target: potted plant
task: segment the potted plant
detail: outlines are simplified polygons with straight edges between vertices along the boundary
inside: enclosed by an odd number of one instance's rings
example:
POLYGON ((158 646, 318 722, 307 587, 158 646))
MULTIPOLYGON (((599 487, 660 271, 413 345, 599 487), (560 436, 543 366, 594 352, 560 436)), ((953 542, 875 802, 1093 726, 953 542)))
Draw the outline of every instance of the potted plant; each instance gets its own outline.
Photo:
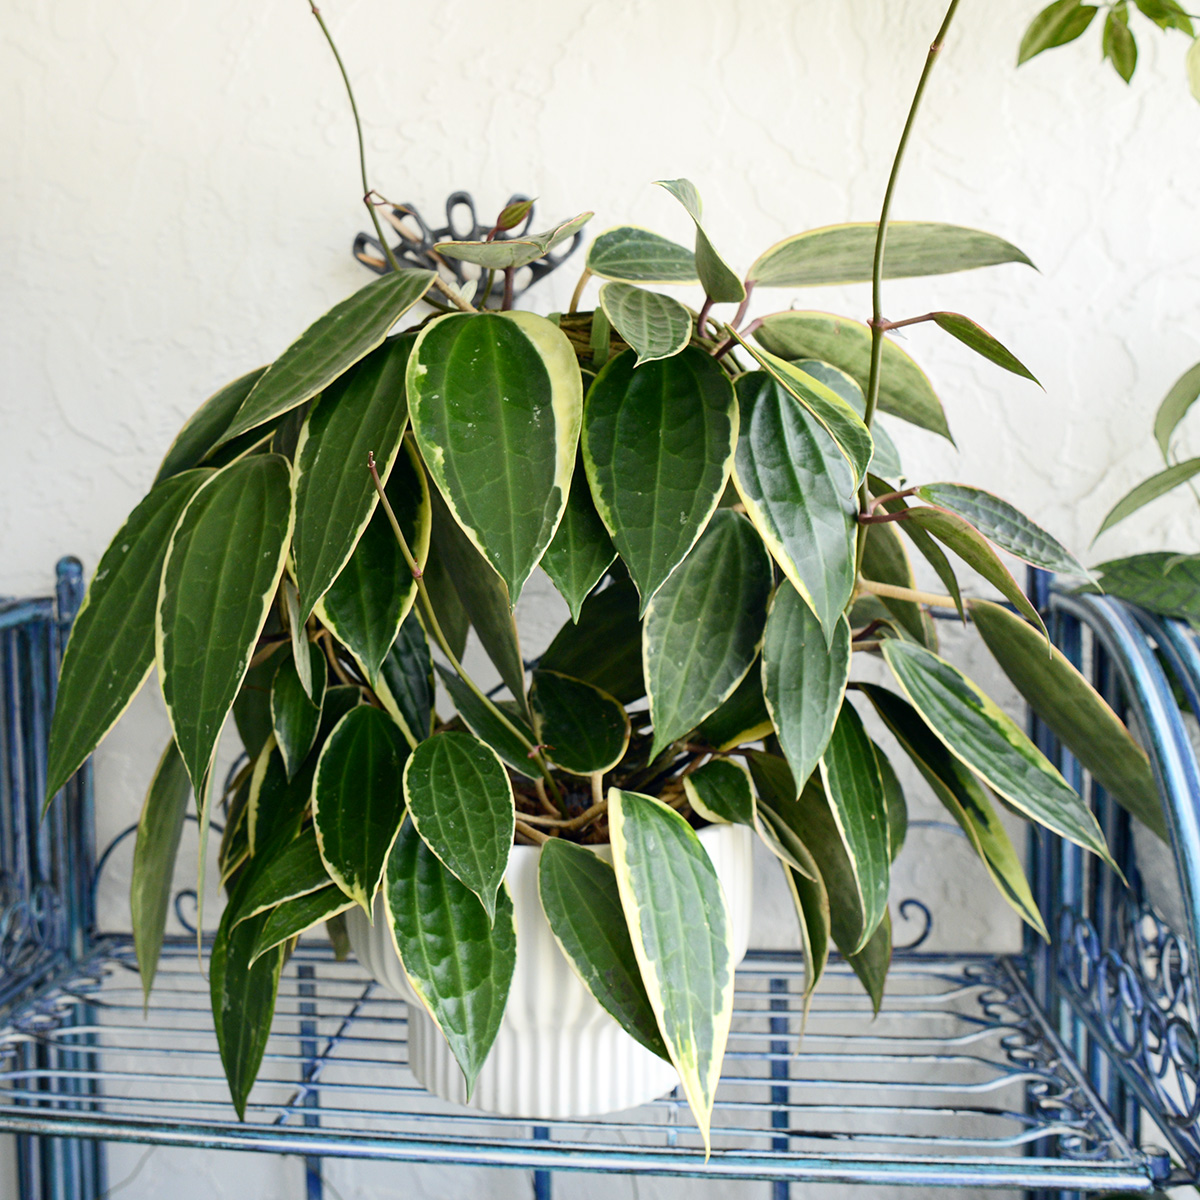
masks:
MULTIPOLYGON (((878 413, 950 436, 939 397, 887 331, 929 320, 1008 371, 1030 373, 975 321, 948 311, 888 322, 880 299, 883 280, 1029 261, 1007 240, 960 226, 889 222, 892 193, 921 94, 958 3, 952 3, 927 59, 878 222, 810 230, 769 247, 744 274, 730 269, 705 234, 698 192, 686 179, 663 182, 696 223, 693 249, 626 225, 593 240, 570 312, 545 316, 512 309, 517 274, 583 228, 591 213, 533 235, 529 201, 507 206, 484 238, 440 243, 438 255, 479 272, 465 285, 436 270, 394 268, 320 318, 270 366, 240 377, 206 401, 177 435, 150 490, 103 555, 65 653, 51 738, 48 798, 80 766, 156 668, 174 733, 148 792, 135 847, 132 905, 139 964, 148 996, 163 938, 171 877, 190 795, 197 797, 203 877, 213 808, 226 811, 217 863, 228 895, 209 961, 214 1019, 233 1102, 241 1115, 263 1055, 281 969, 296 936, 324 922, 382 979, 414 1000, 413 1065, 433 1089, 530 1117, 590 1112, 651 1097, 679 1078, 705 1140, 731 1014, 733 973, 749 936, 749 849, 758 836, 778 859, 794 899, 813 990, 835 945, 879 1004, 890 958, 889 871, 907 825, 899 780, 863 717, 875 713, 959 823, 1007 901, 1043 936, 1045 927, 992 799, 1109 860, 1092 813, 1013 721, 938 652, 931 605, 972 619, 1004 668, 1111 793, 1156 830, 1163 826, 1147 760, 1113 712, 1056 650, 996 547, 1046 569, 1086 574, 1056 540, 1000 498, 959 482, 908 483, 878 413), (745 321, 751 291, 871 281, 874 313, 866 324, 820 312, 784 311, 745 321), (570 605, 570 620, 530 672, 521 656, 512 610, 539 563, 570 605), (222 727, 231 711, 249 759, 223 795, 212 770, 222 727), (469 628, 494 662, 508 694, 489 696, 461 665, 469 628), (990 582, 1016 610, 963 597, 947 550, 990 582), (933 566, 946 595, 916 588, 907 546, 933 566), (865 654, 885 661, 894 686, 864 682, 853 665, 865 654), (707 298, 696 312, 659 289, 700 282, 707 298), (457 711, 435 711, 435 671, 457 711), (581 307, 590 279, 602 283, 593 309, 581 307)), ((386 240, 363 172, 380 246, 386 240)))

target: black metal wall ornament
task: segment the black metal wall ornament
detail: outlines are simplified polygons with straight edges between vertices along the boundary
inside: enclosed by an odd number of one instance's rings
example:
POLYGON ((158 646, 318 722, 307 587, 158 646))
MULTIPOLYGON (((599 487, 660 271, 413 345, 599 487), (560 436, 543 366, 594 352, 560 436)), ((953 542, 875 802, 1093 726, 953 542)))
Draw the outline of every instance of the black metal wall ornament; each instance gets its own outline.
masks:
MULTIPOLYGON (((380 214, 400 237, 392 249, 393 256, 403 266, 451 273, 459 287, 485 274, 470 266, 471 274, 466 273, 467 264, 441 255, 434 249, 437 243, 449 240, 483 241, 494 228, 494 223, 480 223, 473 198, 467 191, 455 191, 445 200, 445 226, 433 230, 414 204, 378 204, 380 214)), ((514 286, 514 295, 519 295, 559 267, 580 245, 584 234, 580 231, 573 236, 564 251, 546 255, 517 271, 514 286)), ((383 245, 373 236, 361 231, 355 238, 353 252, 355 259, 376 273, 382 275, 391 271, 383 245)), ((524 222, 513 230, 498 232, 492 240, 499 241, 522 238, 530 232, 536 209, 532 203, 524 222)), ((503 294, 503 277, 498 273, 488 298, 498 303, 503 294)), ((531 200, 525 194, 514 193, 504 207, 531 200)), ((475 302, 478 307, 486 298, 476 295, 475 302)))

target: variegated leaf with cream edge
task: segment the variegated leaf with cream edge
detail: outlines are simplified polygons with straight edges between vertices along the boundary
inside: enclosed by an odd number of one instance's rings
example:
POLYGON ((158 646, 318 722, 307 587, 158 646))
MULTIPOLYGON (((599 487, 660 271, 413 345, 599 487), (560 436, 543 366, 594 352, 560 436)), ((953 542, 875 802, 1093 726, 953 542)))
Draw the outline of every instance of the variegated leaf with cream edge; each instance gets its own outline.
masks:
POLYGON ((275 847, 272 852, 257 855, 243 882, 239 880, 235 910, 230 923, 232 928, 249 919, 289 901, 327 887, 330 881, 311 825, 292 841, 275 847))
POLYGON ((649 230, 632 226, 621 226, 601 232, 589 248, 587 268, 593 275, 606 280, 653 285, 679 284, 690 285, 699 282, 694 252, 649 230))
POLYGON ((739 303, 747 297, 743 283, 714 248, 702 223, 702 205, 698 191, 692 181, 682 179, 655 181, 682 204, 695 225, 695 263, 700 282, 710 300, 719 303, 739 303))
POLYGON ((754 828, 756 819, 754 794, 748 769, 742 763, 732 759, 715 758, 683 777, 685 793, 694 811, 706 820, 719 823, 742 824, 754 828))
POLYGON ((567 604, 574 622, 578 623, 583 602, 603 576, 616 557, 616 549, 596 510, 588 485, 584 466, 581 459, 577 464, 573 475, 566 508, 557 531, 541 560, 541 565, 567 604))
POLYGON ((327 679, 327 666, 325 657, 319 646, 306 640, 302 643, 303 652, 308 659, 313 698, 305 694, 295 659, 291 654, 284 658, 277 670, 271 686, 270 703, 273 729, 288 778, 295 776, 315 741, 319 727, 327 679))
POLYGON ((261 367, 242 376, 226 385, 211 396, 194 412, 176 436, 164 457, 154 481, 155 485, 170 477, 190 469, 201 466, 220 441, 241 405, 267 368, 261 367))
POLYGON ((689 343, 692 333, 692 318, 688 310, 673 298, 625 283, 609 282, 600 289, 600 303, 613 328, 638 353, 637 364, 669 357, 682 351, 689 343))
POLYGON ((507 719, 507 724, 465 684, 457 674, 437 663, 436 668, 461 720, 476 737, 490 747, 510 767, 527 778, 534 779, 541 775, 529 753, 537 739, 525 719, 516 709, 515 703, 502 700, 493 704, 507 719))
POLYGON ((432 731, 434 708, 433 663, 427 639, 414 608, 402 623, 395 642, 384 659, 375 688, 380 701, 399 726, 407 741, 413 746, 428 737, 432 731))
POLYGON ((355 904, 335 885, 331 883, 319 889, 283 902, 271 910, 262 924, 251 954, 251 966, 265 954, 318 925, 352 908, 355 904))
POLYGON ((543 258, 555 246, 578 233, 594 214, 585 212, 542 233, 533 235, 525 234, 518 238, 483 241, 450 240, 437 243, 433 249, 447 257, 479 266, 487 270, 503 270, 520 268, 543 258))
POLYGON ((534 718, 537 742, 543 746, 547 757, 563 770, 581 776, 605 773, 617 765, 624 756, 630 740, 630 720, 623 706, 613 697, 590 684, 553 671, 538 670, 533 673, 530 703, 534 718))

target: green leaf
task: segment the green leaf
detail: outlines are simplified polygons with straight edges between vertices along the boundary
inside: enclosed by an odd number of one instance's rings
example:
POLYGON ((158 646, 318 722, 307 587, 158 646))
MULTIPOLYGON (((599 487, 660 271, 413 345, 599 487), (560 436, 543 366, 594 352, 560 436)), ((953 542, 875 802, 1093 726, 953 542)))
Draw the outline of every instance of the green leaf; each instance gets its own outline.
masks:
POLYGON ((478 896, 490 920, 496 917, 497 894, 508 866, 515 828, 515 812, 511 783, 502 763, 492 749, 468 733, 444 732, 427 739, 413 752, 404 768, 403 787, 410 817, 422 839, 460 882, 478 896))
POLYGON ((931 483, 918 488, 917 495, 928 502, 957 514, 970 523, 991 542, 1022 560, 1050 571, 1087 578, 1090 574, 1060 542, 1006 501, 984 490, 955 483, 931 483))
POLYGON ((148 1004, 163 941, 170 904, 175 865, 192 786, 173 739, 168 744, 158 763, 140 814, 134 850, 130 895, 133 940, 145 999, 148 1004))
POLYGON ((804 991, 804 1017, 806 1021, 812 994, 820 980, 827 964, 831 940, 831 919, 829 894, 816 864, 812 859, 812 878, 795 871, 787 862, 780 862, 797 913, 806 967, 804 991))
POLYGON ((873 748, 883 784, 888 821, 890 860, 895 863, 906 838, 908 829, 908 818, 907 803, 902 787, 889 759, 879 745, 872 740, 873 748))
POLYGON ((872 1000, 873 1010, 877 1016, 882 1004, 885 983, 892 956, 892 931, 890 913, 885 910, 883 918, 869 942, 860 952, 847 955, 847 960, 872 1000))
POLYGON ((598 370, 607 362, 612 346, 612 327, 602 307, 593 311, 589 333, 589 347, 593 369, 598 370))
POLYGON ((691 346, 675 357, 644 364, 635 370, 635 354, 630 350, 615 357, 602 369, 588 392, 584 413, 582 447, 588 481, 597 510, 641 594, 642 610, 691 548, 712 515, 728 481, 738 429, 737 405, 729 378, 711 356, 691 346))
POLYGON ((538 742, 545 747, 549 758, 562 769, 579 776, 608 772, 620 762, 629 746, 630 722, 623 706, 615 698, 585 682, 548 670, 534 671, 530 699, 538 742))
POLYGON ((1096 6, 1082 4, 1080 0, 1056 0, 1037 15, 1024 34, 1019 50, 1018 66, 1046 50, 1069 43, 1077 38, 1087 29, 1098 10, 1096 6))
POLYGON ((696 734, 699 739, 720 752, 728 751, 747 742, 757 741, 773 732, 773 726, 765 704, 762 684, 761 663, 756 661, 743 680, 720 708, 697 727, 696 734))
MULTIPOLYGON (((768 249, 749 269, 747 280, 761 286, 797 287, 864 282, 872 280, 877 223, 850 223, 819 228, 787 238, 768 249)), ((883 279, 930 276, 1013 262, 1033 265, 1018 248, 994 235, 979 230, 937 223, 892 221, 888 223, 883 279)))
POLYGON ((1154 423, 1154 436, 1166 461, 1169 457, 1171 436, 1200 394, 1200 363, 1196 363, 1174 383, 1157 410, 1154 423))
POLYGON ((414 744, 427 738, 432 731, 434 704, 433 665, 427 639, 414 610, 403 622, 396 640, 384 660, 375 689, 384 707, 414 744))
POLYGON ((779 383, 764 372, 753 372, 738 379, 737 393, 741 414, 741 432, 736 451, 734 481, 747 513, 781 570, 819 619, 827 637, 831 637, 853 588, 857 505, 851 472, 822 428, 779 383))
POLYGON ((838 619, 831 644, 827 644, 822 629, 809 608, 789 585, 783 582, 777 590, 769 614, 763 646, 762 686, 768 709, 782 749, 800 789, 815 770, 832 736, 849 675, 851 654, 849 627, 844 617, 838 619))
POLYGON ((476 896, 459 882, 420 838, 410 822, 405 822, 388 859, 385 892, 387 912, 397 951, 411 985, 432 1016, 464 1073, 468 1098, 501 1024, 516 961, 516 936, 511 898, 503 887, 496 896, 495 920, 491 920, 476 896))
POLYGON ((575 235, 593 216, 593 212, 585 212, 542 233, 511 239, 488 241, 445 241, 437 243, 434 248, 439 253, 453 259, 478 265, 486 270, 503 270, 520 268, 543 258, 554 246, 575 235))
MULTIPOLYGON (((835 366, 853 378, 865 392, 869 382, 871 351, 871 332, 865 324, 822 312, 790 311, 767 316, 754 336, 766 350, 786 360, 817 359, 835 366)), ((946 437, 953 443, 942 407, 928 379, 914 361, 892 341, 884 337, 883 342, 879 410, 946 437)))
POLYGON ((159 583, 172 532, 189 501, 214 472, 203 470, 176 475, 156 486, 131 514, 101 558, 73 625, 60 669, 55 710, 49 736, 46 793, 47 805, 117 722, 147 678, 154 663, 155 615, 159 583))
POLYGON ((367 467, 368 453, 372 453, 381 479, 387 481, 396 461, 407 420, 405 372, 415 338, 403 334, 388 341, 342 377, 321 396, 302 427, 296 451, 297 510, 293 554, 303 617, 307 616, 343 570, 376 511, 379 499, 367 467))
POLYGON ((734 979, 730 920, 718 877, 695 832, 678 813, 654 798, 613 788, 609 794, 609 819, 616 879, 640 973, 661 1032, 708 1152, 711 1114, 732 1015, 734 979))
POLYGON ((218 445, 237 411, 267 368, 261 367, 242 376, 223 387, 203 403, 190 417, 177 435, 164 457, 154 481, 156 486, 169 477, 199 466, 218 445))
POLYGON ((1188 50, 1186 58, 1186 66, 1189 88, 1194 99, 1200 100, 1200 39, 1196 39, 1188 50))
POLYGON ((1128 10, 1122 3, 1110 9, 1106 18, 1102 38, 1102 49, 1104 58, 1109 59, 1122 79, 1128 84, 1136 68, 1137 56, 1136 42, 1128 26, 1128 10))
MULTIPOLYGON (((953 600, 960 617, 965 623, 966 619, 959 586, 953 569, 946 555, 935 540, 927 531, 907 521, 898 522, 899 527, 931 566, 953 600)), ((872 494, 877 497, 886 495, 893 490, 892 485, 871 476, 868 483, 872 494)), ((888 513, 898 513, 912 507, 904 498, 895 498, 884 502, 882 506, 888 513)), ((868 554, 870 551, 870 539, 868 539, 868 554)))
POLYGON ((310 799, 315 760, 306 760, 295 777, 289 780, 279 749, 272 736, 264 746, 254 763, 250 779, 246 816, 248 850, 252 856, 269 855, 275 850, 292 842, 299 833, 310 799))
POLYGON ((974 321, 961 314, 949 312, 940 312, 933 315, 933 320, 939 327, 983 357, 1010 372, 1040 384, 1036 377, 999 341, 974 321))
POLYGON ((280 590, 283 600, 294 665, 303 691, 309 699, 313 699, 313 682, 310 653, 305 623, 300 613, 298 592, 290 577, 285 575, 281 580, 280 590))
POLYGON ((273 681, 270 700, 274 733, 289 780, 295 775, 314 744, 319 727, 326 684, 326 659, 318 645, 306 641, 305 645, 314 682, 315 703, 304 693, 294 658, 288 655, 280 665, 273 681))
POLYGON ((475 736, 494 750, 501 759, 516 771, 531 779, 540 778, 540 772, 530 756, 530 749, 537 740, 522 716, 514 711, 506 712, 501 701, 499 706, 516 732, 498 718, 461 679, 458 675, 437 663, 437 671, 454 704, 459 716, 475 736))
POLYGON ((626 922, 614 868, 590 849, 559 839, 552 839, 543 846, 539 859, 538 882, 541 905, 560 948, 597 1001, 630 1034, 654 1054, 670 1060, 640 972, 626 922))
MULTIPOLYGON (((1048 940, 1045 924, 1031 892, 1019 856, 988 798, 986 791, 973 774, 948 752, 911 705, 889 690, 864 683, 861 688, 893 735, 918 769, 937 797, 958 822, 1006 902, 1040 935, 1048 940)), ((1034 634, 1043 659, 1044 642, 1034 634)))
POLYGON ((586 267, 593 275, 609 280, 655 285, 674 284, 697 284, 698 276, 693 252, 650 231, 634 226, 622 226, 602 232, 590 246, 586 267))
POLYGON ((685 179, 655 181, 680 202, 693 220, 696 228, 695 253, 696 271, 708 298, 717 303, 739 303, 746 298, 745 286, 713 247, 701 223, 702 209, 700 197, 693 183, 685 179))
POLYGON ((387 856, 404 814, 405 803, 402 773, 409 750, 396 723, 383 711, 364 704, 351 710, 340 720, 321 749, 312 790, 313 821, 322 858, 330 878, 371 917, 374 897, 381 881, 387 856))
MULTIPOLYGON (((441 554, 435 548, 425 566, 424 580, 443 635, 455 656, 462 659, 470 627, 470 618, 441 554)), ((448 523, 465 543, 465 537, 441 504, 444 525, 448 523)), ((425 618, 420 608, 413 609, 424 628, 425 618)), ((437 504, 433 502, 435 531, 437 527, 437 504)), ((494 575, 486 565, 480 563, 485 574, 494 575)), ((506 612, 508 608, 505 588, 503 601, 506 612)), ((438 539, 435 534, 431 540, 435 546, 438 539)), ((479 560, 479 555, 471 548, 475 559, 479 560)), ((431 503, 436 493, 431 491, 431 503)))
MULTIPOLYGON (((837 367, 811 358, 792 362, 792 367, 818 381, 847 403, 860 418, 864 417, 866 404, 862 389, 852 377, 837 367)), ((899 478, 904 474, 898 452, 891 438, 879 421, 875 419, 870 430, 874 449, 868 469, 872 474, 889 478, 899 478)))
POLYGON ((202 791, 219 735, 247 670, 282 574, 294 518, 291 467, 281 456, 267 455, 247 458, 211 476, 195 494, 176 526, 162 573, 156 618, 156 657, 164 700, 179 749, 198 796, 202 791))
POLYGON ((252 867, 237 889, 235 911, 230 921, 231 928, 283 903, 331 885, 311 826, 294 840, 277 846, 256 856, 252 867))
POLYGON ((1113 864, 1095 817, 1081 799, 1006 713, 954 667, 915 644, 889 640, 883 644, 883 655, 908 698, 947 749, 1024 815, 1113 864))
POLYGON ((519 225, 529 217, 534 204, 534 200, 528 199, 513 202, 505 206, 498 217, 496 223, 496 229, 500 231, 508 231, 519 225))
POLYGON ((425 325, 412 352, 407 375, 410 416, 418 447, 455 520, 507 585, 514 605, 524 583, 554 535, 563 512, 575 463, 583 399, 581 375, 570 341, 554 324, 530 312, 447 314, 425 325))
POLYGON ((719 509, 689 554, 658 591, 646 610, 642 637, 643 661, 654 731, 651 759, 718 709, 747 674, 759 651, 773 579, 771 560, 749 520, 730 509, 719 509))
POLYGON ((224 435, 225 441, 254 428, 316 396, 383 342, 391 327, 427 293, 436 275, 426 270, 403 270, 388 274, 367 285, 319 318, 273 363, 247 397, 224 435))
POLYGON ((685 792, 693 809, 704 819, 715 822, 741 824, 755 828, 755 801, 748 769, 742 764, 729 759, 713 759, 697 770, 683 777, 685 792))
POLYGON ((970 603, 974 624, 994 657, 1021 694, 1078 761, 1117 802, 1167 843, 1169 836, 1158 791, 1147 755, 1132 737, 1122 721, 1078 670, 1056 647, 1048 657, 1043 639, 1025 622, 1001 606, 977 599, 970 603))
MULTIPOLYGON (((380 669, 415 601, 418 587, 382 505, 378 505, 344 568, 317 604, 317 616, 351 653, 372 688, 378 685, 380 669)), ((428 483, 414 448, 406 442, 384 488, 408 546, 419 567, 424 567, 429 555, 432 521, 428 483)))
POLYGON ((600 289, 600 302, 613 328, 638 353, 637 364, 669 357, 681 352, 690 343, 692 332, 692 317, 686 307, 670 297, 625 283, 609 282, 600 289))
POLYGON ((252 950, 251 964, 263 955, 320 924, 355 906, 336 885, 330 883, 325 887, 284 902, 269 913, 252 950))
POLYGON ((289 648, 286 644, 277 643, 272 647, 262 647, 255 653, 265 655, 249 668, 233 706, 233 715, 237 731, 249 760, 257 760, 262 748, 273 735, 273 723, 270 705, 270 696, 275 675, 289 648))
MULTIPOLYGON (((912 589, 916 587, 907 553, 893 524, 876 524, 868 527, 863 556, 861 574, 866 580, 912 589)), ((937 650, 936 630, 932 620, 925 609, 916 602, 884 596, 878 598, 889 614, 906 633, 931 650, 937 650)))
POLYGON ((1200 474, 1200 457, 1195 457, 1168 467, 1145 480, 1130 491, 1115 504, 1105 517, 1095 536, 1096 538, 1150 502, 1164 495, 1200 474))
POLYGON ((584 601, 576 624, 564 624, 540 659, 540 667, 588 682, 628 706, 646 695, 642 661, 638 595, 635 587, 626 577, 590 594, 584 601))
POLYGON ((1153 21, 1162 29, 1174 28, 1193 36, 1192 24, 1184 9, 1174 0, 1136 0, 1137 7, 1141 13, 1153 21))
POLYGON ((821 763, 821 776, 838 831, 849 858, 863 913, 863 931, 850 953, 857 953, 862 950, 886 913, 891 861, 887 799, 874 747, 864 729, 860 718, 848 699, 844 699, 821 763))
POLYGON ((595 508, 588 485, 585 471, 581 459, 576 465, 563 518, 554 537, 543 556, 541 564, 568 605, 573 621, 578 622, 582 604, 616 557, 616 550, 595 508))
POLYGON ((1095 569, 1099 576, 1099 585, 1104 592, 1162 615, 1200 622, 1200 555, 1182 555, 1169 552, 1155 552, 1131 556, 1099 564, 1095 569))

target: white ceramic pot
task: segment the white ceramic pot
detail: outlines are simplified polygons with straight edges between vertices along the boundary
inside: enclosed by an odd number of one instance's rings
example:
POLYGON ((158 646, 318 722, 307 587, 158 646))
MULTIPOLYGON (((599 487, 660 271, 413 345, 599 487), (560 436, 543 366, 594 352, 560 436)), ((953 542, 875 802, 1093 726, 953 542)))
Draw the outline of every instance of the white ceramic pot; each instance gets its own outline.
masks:
MULTIPOLYGON (((592 996, 560 950, 542 910, 537 886, 538 848, 514 846, 505 880, 513 900, 517 939, 517 961, 506 1009, 496 1040, 476 1082, 469 1106, 505 1115, 545 1119, 596 1115, 641 1105, 672 1090, 678 1080, 673 1068, 626 1033, 592 996)), ((408 1061, 417 1079, 433 1094, 461 1104, 468 1104, 461 1070, 425 1007, 414 996, 390 938, 381 895, 376 901, 373 926, 358 907, 347 912, 347 934, 358 960, 383 987, 409 1001, 408 1061)), ((748 949, 752 896, 752 832, 744 826, 711 825, 698 832, 721 882, 732 919, 734 962, 739 963, 748 949)), ((593 848, 611 862, 610 846, 593 848)))

